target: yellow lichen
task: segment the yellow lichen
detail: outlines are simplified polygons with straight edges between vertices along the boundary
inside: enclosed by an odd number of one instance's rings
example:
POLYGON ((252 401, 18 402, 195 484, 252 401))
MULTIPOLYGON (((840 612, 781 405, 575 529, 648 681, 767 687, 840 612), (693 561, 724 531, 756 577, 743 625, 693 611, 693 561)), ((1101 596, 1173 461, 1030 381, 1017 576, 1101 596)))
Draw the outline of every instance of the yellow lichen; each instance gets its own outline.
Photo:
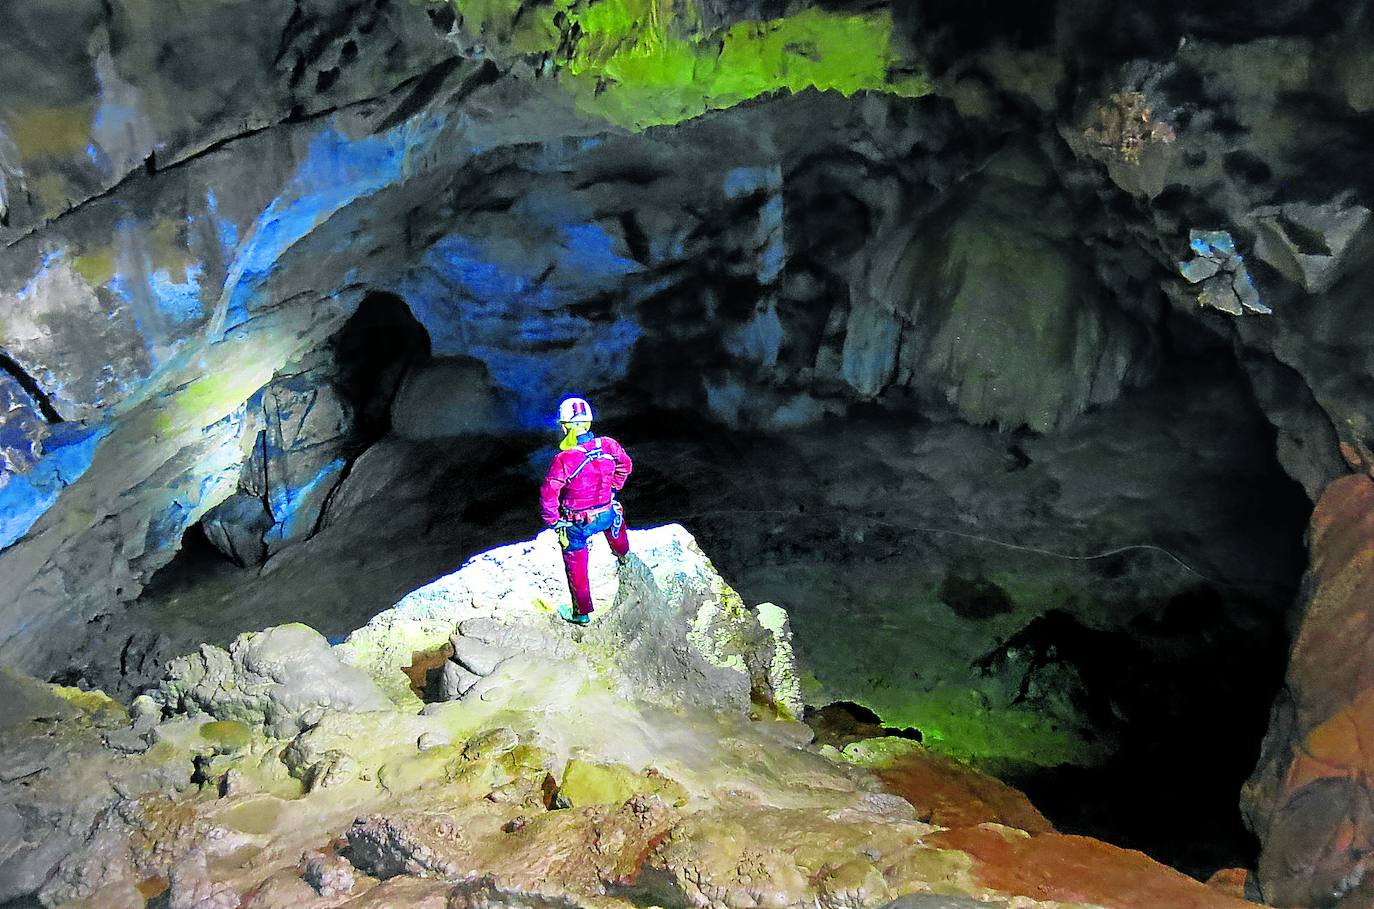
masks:
POLYGON ((17 147, 22 161, 30 161, 41 158, 66 158, 82 153, 90 141, 90 129, 93 111, 89 103, 21 108, 5 119, 6 130, 17 147))
POLYGON ((92 287, 99 287, 109 282, 115 274, 114 251, 107 247, 87 251, 73 257, 72 262, 72 268, 78 274, 92 287))
POLYGON ((100 690, 83 690, 79 688, 57 685, 52 685, 53 693, 75 707, 88 714, 94 715, 104 713, 120 716, 124 715, 124 708, 104 692, 100 690))

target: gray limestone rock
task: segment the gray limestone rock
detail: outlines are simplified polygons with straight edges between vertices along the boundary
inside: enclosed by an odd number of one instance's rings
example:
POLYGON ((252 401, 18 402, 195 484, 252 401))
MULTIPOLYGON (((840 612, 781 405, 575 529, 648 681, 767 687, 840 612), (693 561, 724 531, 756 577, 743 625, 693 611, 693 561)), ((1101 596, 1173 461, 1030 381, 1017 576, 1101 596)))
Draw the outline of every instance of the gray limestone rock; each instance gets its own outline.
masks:
POLYGON ((443 358, 415 367, 408 372, 392 403, 392 426, 395 433, 405 438, 427 439, 496 432, 505 424, 506 415, 502 412, 486 366, 479 360, 463 358, 443 358))
POLYGON ((1300 202, 1261 208, 1252 212, 1260 234, 1255 250, 1257 256, 1310 293, 1323 293, 1329 290, 1345 272, 1350 263, 1350 255, 1356 248, 1354 243, 1369 223, 1372 214, 1369 209, 1349 201, 1336 200, 1323 206, 1300 202))
POLYGON ((485 644, 495 644, 502 640, 508 634, 509 625, 494 618, 485 617, 464 620, 459 623, 459 634, 463 637, 469 638, 485 644))
POLYGON ((267 554, 263 536, 272 526, 272 518, 259 497, 242 493, 236 493, 209 511, 200 523, 207 538, 214 547, 243 568, 262 564, 267 554))
MULTIPOLYGON (((103 737, 133 731, 119 726, 124 721, 117 706, 92 695, 69 700, 56 695, 52 686, 0 668, 0 904, 23 897, 49 886, 58 897, 46 904, 55 905, 79 895, 89 895, 100 883, 97 872, 77 875, 86 889, 79 894, 58 879, 55 869, 87 843, 89 835, 102 818, 111 816, 127 794, 174 789, 188 785, 191 763, 180 758, 166 763, 150 756, 137 758, 109 749, 103 737)), ((104 863, 102 855, 93 860, 97 869, 104 863)), ((147 751, 146 744, 128 750, 147 751)))
POLYGON ((456 634, 450 639, 454 650, 453 660, 461 667, 478 676, 486 676, 494 672, 499 663, 509 655, 506 651, 475 639, 456 634))
POLYGON ((42 457, 44 440, 51 434, 37 401, 11 376, 0 371, 0 483, 9 476, 25 472, 42 457))
POLYGON ((198 653, 173 660, 158 691, 166 704, 178 711, 207 713, 218 719, 231 719, 262 727, 272 736, 289 738, 317 720, 323 710, 359 712, 389 708, 390 704, 379 688, 363 673, 338 661, 325 638, 305 625, 293 624, 242 635, 227 650, 204 644, 198 653))
POLYGON ((438 700, 445 701, 457 700, 466 694, 482 677, 469 671, 451 659, 444 664, 437 680, 435 693, 438 700))
POLYGON ((105 743, 112 749, 126 754, 140 754, 148 750, 150 745, 144 733, 132 727, 126 729, 116 730, 105 735, 105 743))

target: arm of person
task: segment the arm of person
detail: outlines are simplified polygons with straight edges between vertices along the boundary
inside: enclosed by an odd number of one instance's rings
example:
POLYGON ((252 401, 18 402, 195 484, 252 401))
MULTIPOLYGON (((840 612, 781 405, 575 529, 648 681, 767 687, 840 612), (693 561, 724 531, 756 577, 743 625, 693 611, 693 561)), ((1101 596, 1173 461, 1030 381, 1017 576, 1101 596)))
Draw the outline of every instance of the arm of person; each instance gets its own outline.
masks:
POLYGON ((611 457, 615 464, 615 470, 612 479, 612 487, 616 490, 622 489, 633 469, 632 461, 622 446, 613 439, 604 439, 603 443, 606 451, 611 457))
POLYGON ((569 481, 567 470, 567 459, 556 455, 540 487, 541 518, 547 526, 553 526, 561 520, 560 508, 562 491, 569 481))

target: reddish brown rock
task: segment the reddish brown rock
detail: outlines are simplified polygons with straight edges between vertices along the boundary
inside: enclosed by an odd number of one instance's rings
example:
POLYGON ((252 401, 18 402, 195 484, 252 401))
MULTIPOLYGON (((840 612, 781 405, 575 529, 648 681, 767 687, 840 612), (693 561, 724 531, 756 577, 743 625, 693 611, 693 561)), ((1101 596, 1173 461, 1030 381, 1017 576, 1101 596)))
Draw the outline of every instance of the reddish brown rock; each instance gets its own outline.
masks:
POLYGON ((915 807, 921 820, 944 827, 966 827, 991 822, 1035 833, 1052 831, 1052 825, 1019 790, 948 757, 925 750, 913 751, 895 758, 876 773, 889 791, 903 797, 915 807))
POLYGON ((1287 672, 1285 687, 1276 703, 1257 769, 1246 786, 1243 801, 1249 822, 1262 843, 1258 878, 1265 898, 1274 905, 1351 909, 1374 907, 1374 899, 1362 897, 1357 892, 1374 852, 1374 484, 1367 475, 1351 475, 1329 485, 1319 501, 1311 525, 1311 565, 1307 581, 1308 599, 1287 672))
POLYGON ((1208 886, 1226 895, 1239 899, 1244 899, 1246 887, 1250 872, 1243 868, 1223 868, 1214 873, 1206 882, 1208 886))
POLYGON ((1041 900, 1091 904, 1114 909, 1254 909, 1254 905, 1222 893, 1134 851, 1122 849, 1094 839, 1053 833, 1032 834, 990 824, 944 831, 924 840, 927 846, 964 851, 974 860, 972 874, 983 885, 1004 894, 1041 900))

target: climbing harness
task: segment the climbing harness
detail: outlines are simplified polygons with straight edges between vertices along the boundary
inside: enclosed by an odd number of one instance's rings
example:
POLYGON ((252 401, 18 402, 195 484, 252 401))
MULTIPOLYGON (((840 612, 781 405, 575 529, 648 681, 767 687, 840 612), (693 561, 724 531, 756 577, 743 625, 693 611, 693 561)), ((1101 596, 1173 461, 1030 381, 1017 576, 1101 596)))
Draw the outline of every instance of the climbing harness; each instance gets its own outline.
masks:
MULTIPOLYGON (((612 526, 612 535, 619 536, 624 523, 623 508, 612 491, 610 500, 602 504, 574 511, 565 507, 560 507, 561 521, 554 525, 561 547, 566 550, 569 545, 569 527, 574 526, 581 527, 587 525, 594 518, 609 509, 613 511, 612 526)), ((584 459, 567 477, 566 482, 571 482, 592 462, 613 457, 602 448, 602 439, 597 437, 590 441, 591 449, 581 447, 584 443, 579 443, 575 448, 584 454, 584 459)))
POLYGON ((567 481, 570 482, 578 476, 587 465, 593 461, 605 459, 610 457, 609 453, 605 452, 602 448, 602 438, 597 436, 594 440, 594 449, 590 450, 580 449, 581 442, 576 447, 584 453, 585 458, 573 472, 568 476, 567 481))

